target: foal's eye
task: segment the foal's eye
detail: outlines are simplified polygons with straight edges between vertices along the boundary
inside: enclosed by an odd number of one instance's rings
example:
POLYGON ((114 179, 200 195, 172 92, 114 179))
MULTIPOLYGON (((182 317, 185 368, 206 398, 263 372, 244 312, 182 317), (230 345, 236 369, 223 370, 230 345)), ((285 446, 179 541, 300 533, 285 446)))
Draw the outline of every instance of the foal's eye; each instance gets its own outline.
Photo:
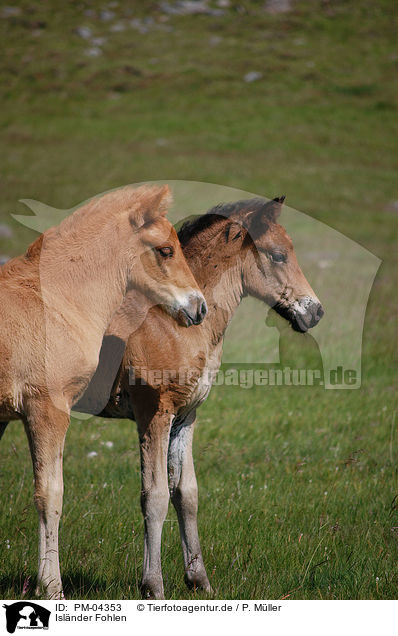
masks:
POLYGON ((278 263, 286 262, 286 255, 282 253, 278 252, 273 252, 275 253, 271 253, 270 256, 272 261, 278 263))
POLYGON ((174 252, 173 248, 170 246, 164 246, 156 248, 157 252, 163 257, 165 258, 169 258, 173 256, 174 252))

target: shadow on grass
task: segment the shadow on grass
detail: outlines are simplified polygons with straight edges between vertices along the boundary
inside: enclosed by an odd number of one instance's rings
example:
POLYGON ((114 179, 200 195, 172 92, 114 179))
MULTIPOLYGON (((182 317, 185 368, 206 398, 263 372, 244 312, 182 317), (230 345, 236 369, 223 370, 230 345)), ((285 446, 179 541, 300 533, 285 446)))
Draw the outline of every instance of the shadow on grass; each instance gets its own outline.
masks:
POLYGON ((95 597, 101 599, 109 598, 109 593, 113 586, 107 581, 94 573, 89 573, 85 574, 78 572, 69 572, 66 570, 63 574, 64 593, 66 598, 88 598, 95 597))
MULTIPOLYGON (((75 572, 71 573, 67 571, 63 574, 64 593, 66 598, 95 598, 100 599, 109 598, 113 588, 116 582, 110 584, 104 579, 95 574, 92 575, 75 572)), ((36 576, 25 575, 24 577, 20 576, 7 575, 0 578, 0 598, 17 600, 22 599, 36 599, 43 598, 36 596, 35 591, 37 580, 36 576)))
POLYGON ((0 599, 20 600, 21 598, 32 599, 35 597, 34 593, 36 582, 36 578, 32 578, 28 573, 17 575, 12 575, 10 574, 0 577, 0 599))

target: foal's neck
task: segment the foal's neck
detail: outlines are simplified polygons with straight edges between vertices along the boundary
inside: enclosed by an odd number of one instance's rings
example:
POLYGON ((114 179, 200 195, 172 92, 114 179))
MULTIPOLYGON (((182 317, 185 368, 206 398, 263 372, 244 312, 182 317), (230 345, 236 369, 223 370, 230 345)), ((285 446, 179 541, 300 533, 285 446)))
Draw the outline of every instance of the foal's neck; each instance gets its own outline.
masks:
POLYGON ((40 283, 43 300, 47 305, 63 312, 76 312, 89 319, 103 334, 112 316, 120 305, 126 292, 127 280, 127 253, 123 261, 122 242, 117 240, 117 232, 104 228, 97 236, 90 236, 90 240, 83 236, 64 237, 55 232, 44 237, 42 250, 39 259, 40 283))
POLYGON ((216 345, 223 337, 226 329, 243 297, 243 290, 241 270, 242 266, 242 253, 238 250, 234 253, 223 253, 224 227, 221 225, 220 232, 210 237, 205 231, 191 238, 183 248, 184 254, 195 278, 205 297, 208 307, 208 315, 203 324, 204 328, 208 327, 211 331, 211 341, 216 345))

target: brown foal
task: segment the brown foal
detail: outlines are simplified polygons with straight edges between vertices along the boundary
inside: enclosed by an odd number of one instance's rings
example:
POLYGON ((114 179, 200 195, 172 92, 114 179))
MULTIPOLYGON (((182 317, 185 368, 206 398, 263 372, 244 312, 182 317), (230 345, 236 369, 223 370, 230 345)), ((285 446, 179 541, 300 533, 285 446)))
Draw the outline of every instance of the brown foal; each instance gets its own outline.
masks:
POLYGON ((0 269, 0 438, 9 420, 22 418, 30 445, 35 481, 35 501, 39 516, 39 568, 37 592, 45 594, 49 598, 59 598, 63 595, 58 556, 58 529, 62 508, 63 491, 62 460, 65 435, 69 424, 71 408, 83 393, 97 367, 102 340, 106 329, 129 289, 144 294, 149 301, 163 306, 172 321, 187 326, 200 324, 207 310, 206 303, 186 262, 175 231, 165 216, 170 197, 168 187, 124 188, 95 198, 80 208, 58 226, 47 231, 32 244, 24 255, 11 260, 0 269))
POLYGON ((178 515, 185 569, 185 578, 188 586, 211 590, 202 557, 197 528, 197 486, 192 455, 192 442, 196 410, 208 395, 210 388, 209 378, 220 366, 224 333, 243 296, 249 295, 264 301, 289 321, 294 329, 303 332, 317 324, 323 314, 321 304, 299 267, 291 240, 284 229, 277 221, 284 197, 268 202, 256 199, 218 206, 196 220, 182 226, 179 236, 185 256, 205 296, 209 311, 207 319, 202 324, 186 331, 158 307, 145 308, 144 300, 133 291, 128 293, 123 304, 112 321, 103 342, 121 343, 119 360, 123 356, 116 379, 108 384, 108 404, 100 414, 107 417, 130 418, 137 422, 140 443, 142 480, 141 502, 145 523, 144 555, 142 585, 143 596, 161 598, 164 594, 161 566, 161 535, 170 497, 178 515), (140 324, 134 321, 134 308, 139 304, 141 312, 140 324))

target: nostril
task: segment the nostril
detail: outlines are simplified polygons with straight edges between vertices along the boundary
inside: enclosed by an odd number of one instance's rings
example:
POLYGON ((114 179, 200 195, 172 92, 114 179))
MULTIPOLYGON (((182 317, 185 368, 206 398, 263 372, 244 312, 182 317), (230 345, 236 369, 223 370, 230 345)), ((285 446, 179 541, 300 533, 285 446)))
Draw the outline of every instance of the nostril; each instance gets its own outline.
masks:
POLYGON ((203 319, 206 316, 207 312, 207 306, 205 301, 203 301, 200 306, 199 313, 200 311, 200 315, 203 319))
POLYGON ((319 304, 316 310, 315 316, 318 322, 323 316, 324 314, 324 312, 323 308, 321 304, 319 304))

